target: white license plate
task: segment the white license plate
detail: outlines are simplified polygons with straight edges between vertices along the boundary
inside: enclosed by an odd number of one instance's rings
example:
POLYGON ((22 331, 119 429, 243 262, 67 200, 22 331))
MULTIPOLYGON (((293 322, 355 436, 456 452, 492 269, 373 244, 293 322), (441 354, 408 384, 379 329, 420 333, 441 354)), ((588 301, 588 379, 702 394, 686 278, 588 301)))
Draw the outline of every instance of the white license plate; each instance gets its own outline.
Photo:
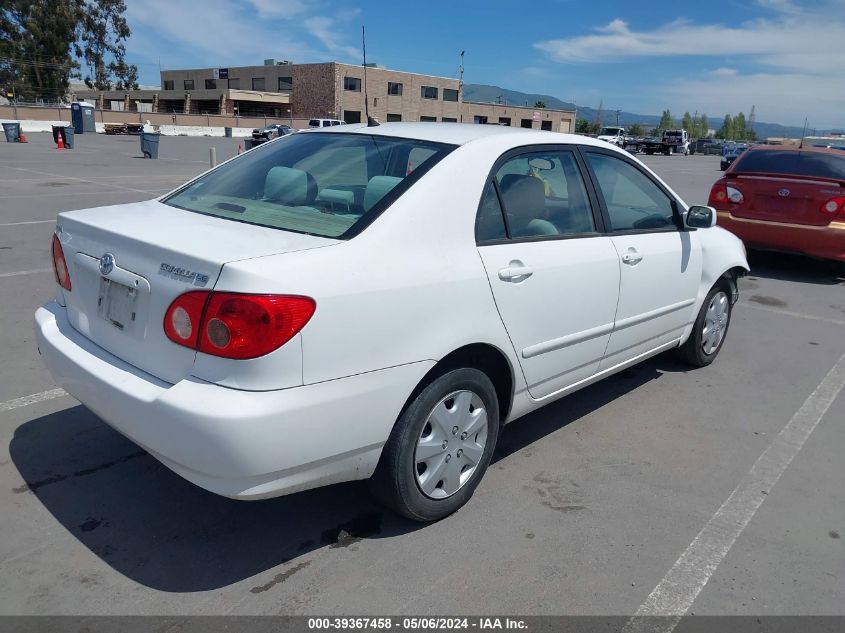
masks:
POLYGON ((98 314, 103 318, 122 330, 128 327, 134 322, 136 315, 136 307, 137 289, 117 283, 106 278, 101 278, 98 296, 98 314))

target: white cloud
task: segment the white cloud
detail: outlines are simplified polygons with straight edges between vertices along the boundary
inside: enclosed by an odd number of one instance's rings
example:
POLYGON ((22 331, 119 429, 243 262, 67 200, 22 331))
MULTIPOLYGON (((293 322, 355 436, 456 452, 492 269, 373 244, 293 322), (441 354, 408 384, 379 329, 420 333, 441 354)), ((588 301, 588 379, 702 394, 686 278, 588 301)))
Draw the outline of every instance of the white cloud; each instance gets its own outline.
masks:
POLYGON ((291 19, 306 11, 306 4, 301 0, 248 0, 249 4, 253 6, 260 18, 281 19, 291 19))
POLYGON ((360 49, 340 43, 342 35, 335 30, 337 23, 335 19, 327 17, 311 17, 304 20, 304 25, 310 34, 319 40, 328 51, 350 57, 360 57, 362 53, 360 49))
POLYGON ((730 58, 732 65, 755 70, 742 71, 732 67, 720 67, 702 76, 667 77, 661 96, 672 95, 695 108, 703 101, 709 102, 712 113, 748 108, 755 102, 760 120, 778 120, 803 121, 805 114, 823 119, 817 125, 843 125, 841 104, 845 98, 841 71, 845 62, 845 0, 828 0, 822 5, 798 7, 789 0, 757 0, 756 4, 765 10, 767 17, 748 22, 728 25, 695 23, 681 18, 649 30, 635 30, 623 19, 618 18, 586 35, 537 42, 534 46, 556 61, 569 64, 606 63, 653 57, 677 58, 690 57, 730 58))

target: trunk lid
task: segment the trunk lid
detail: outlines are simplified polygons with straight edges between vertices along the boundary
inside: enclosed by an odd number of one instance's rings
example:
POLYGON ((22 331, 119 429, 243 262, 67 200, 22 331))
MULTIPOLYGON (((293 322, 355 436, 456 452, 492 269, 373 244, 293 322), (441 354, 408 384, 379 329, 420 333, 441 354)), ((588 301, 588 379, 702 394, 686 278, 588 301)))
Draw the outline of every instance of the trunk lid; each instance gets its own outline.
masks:
POLYGON ((822 205, 832 198, 845 195, 845 189, 840 182, 803 177, 775 176, 739 173, 725 179, 726 184, 739 190, 743 196, 743 202, 730 211, 736 217, 776 222, 821 226, 827 225, 836 215, 821 210, 822 205))
POLYGON ((169 383, 174 383, 188 375, 193 367, 196 352, 167 340, 163 327, 164 315, 171 302, 179 295, 192 290, 213 289, 223 266, 229 262, 334 245, 337 240, 258 226, 183 210, 153 201, 62 213, 57 222, 72 284, 72 292, 64 291, 69 320, 73 327, 92 341, 128 363, 169 383), (108 252, 114 259, 100 269, 101 257, 108 252))

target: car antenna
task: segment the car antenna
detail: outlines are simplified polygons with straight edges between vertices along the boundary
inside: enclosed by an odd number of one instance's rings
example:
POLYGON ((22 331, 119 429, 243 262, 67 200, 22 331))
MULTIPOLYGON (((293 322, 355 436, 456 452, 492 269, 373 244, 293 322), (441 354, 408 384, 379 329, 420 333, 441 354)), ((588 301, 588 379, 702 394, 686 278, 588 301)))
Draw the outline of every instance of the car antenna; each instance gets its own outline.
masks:
POLYGON ((362 41, 363 57, 364 79, 365 116, 366 116, 368 127, 374 127, 380 125, 376 119, 369 116, 368 107, 367 77, 366 47, 365 38, 365 26, 362 24, 362 41))
POLYGON ((808 119, 809 118, 805 117, 805 121, 804 128, 802 132, 802 136, 801 141, 799 145, 799 149, 803 149, 803 146, 804 138, 806 135, 808 124, 808 119))

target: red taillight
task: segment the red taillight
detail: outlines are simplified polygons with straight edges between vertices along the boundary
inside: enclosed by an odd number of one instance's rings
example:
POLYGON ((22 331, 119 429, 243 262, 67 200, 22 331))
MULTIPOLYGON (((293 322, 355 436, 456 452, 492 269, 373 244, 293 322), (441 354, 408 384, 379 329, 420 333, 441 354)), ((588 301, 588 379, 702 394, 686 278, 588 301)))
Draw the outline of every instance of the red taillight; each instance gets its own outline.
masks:
POLYGON ((187 293, 175 299, 167 311, 164 324, 166 335, 175 342, 208 354, 235 359, 249 359, 265 355, 281 347, 300 331, 310 319, 316 308, 315 302, 309 297, 280 295, 258 295, 204 291, 187 293))
POLYGON ((727 188, 723 181, 718 181, 712 186, 708 203, 711 206, 717 206, 724 203, 727 199, 727 188))
POLYGON ((835 197, 828 200, 821 205, 820 210, 825 213, 832 214, 836 214, 843 211, 845 208, 845 196, 841 196, 839 197, 835 197))
POLYGON ((71 280, 61 244, 58 235, 54 233, 52 241, 52 256, 55 275, 56 280, 59 285, 66 290, 70 291, 72 288, 71 280))
POLYGON ((191 291, 176 298, 171 304, 165 314, 164 323, 164 330, 169 339, 179 344, 196 349, 199 334, 201 330, 203 311, 211 291, 191 291))

